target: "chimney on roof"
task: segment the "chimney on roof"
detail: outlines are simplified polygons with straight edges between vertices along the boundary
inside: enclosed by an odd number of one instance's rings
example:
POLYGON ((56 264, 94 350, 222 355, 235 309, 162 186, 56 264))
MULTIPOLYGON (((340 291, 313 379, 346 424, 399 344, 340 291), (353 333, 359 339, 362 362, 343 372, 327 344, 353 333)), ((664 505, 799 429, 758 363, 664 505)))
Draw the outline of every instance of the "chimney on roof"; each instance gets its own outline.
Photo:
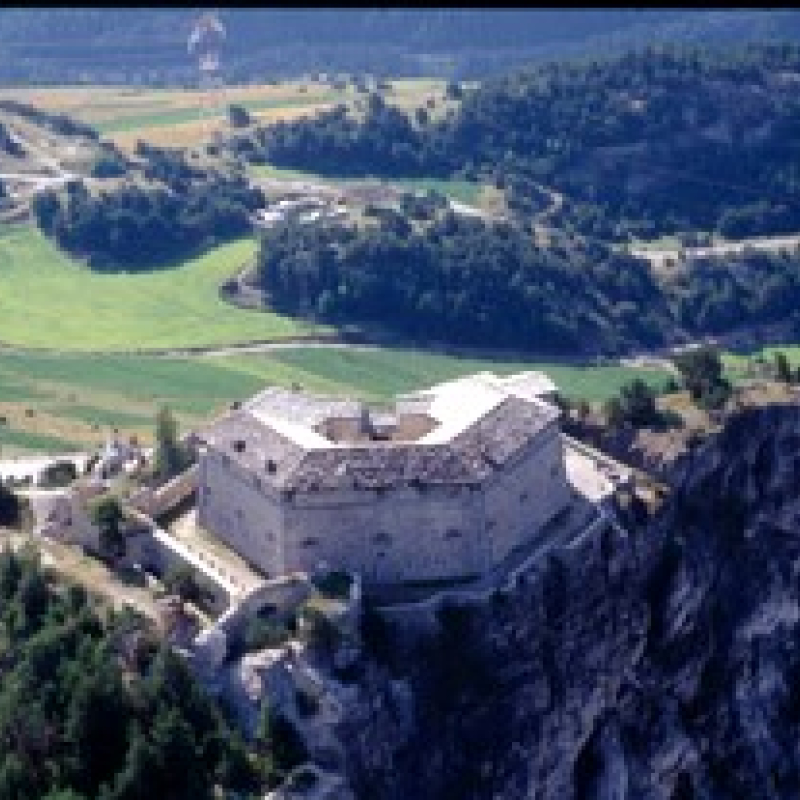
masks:
POLYGON ((244 452, 246 448, 246 444, 245 440, 241 439, 233 440, 233 448, 235 452, 240 453, 244 452))
POLYGON ((267 472, 271 474, 275 473, 277 469, 277 466, 274 460, 270 458, 266 460, 265 467, 267 472))

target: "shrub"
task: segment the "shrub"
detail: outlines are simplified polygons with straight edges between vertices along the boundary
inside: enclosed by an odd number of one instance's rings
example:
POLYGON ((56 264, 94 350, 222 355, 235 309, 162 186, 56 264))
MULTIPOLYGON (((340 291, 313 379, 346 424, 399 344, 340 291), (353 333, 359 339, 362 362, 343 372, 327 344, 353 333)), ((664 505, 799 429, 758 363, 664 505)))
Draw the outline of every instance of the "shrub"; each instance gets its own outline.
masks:
POLYGON ((127 165, 124 159, 116 152, 104 152, 97 157, 92 165, 90 173, 93 178, 105 178, 118 177, 127 173, 127 165))
POLYGON ((342 571, 332 571, 325 574, 317 576, 313 579, 314 586, 324 595, 331 598, 344 600, 348 599, 353 580, 349 573, 342 571))
POLYGON ((252 118, 247 109, 240 105, 232 104, 228 108, 228 116, 230 124, 233 128, 247 127, 252 122, 252 118))
POLYGON ((277 620, 256 616, 247 621, 242 637, 242 645, 245 651, 253 651, 268 648, 278 647, 286 643, 289 638, 289 632, 286 627, 277 620))
POLYGON ((110 495, 106 495, 97 499, 90 507, 90 517, 99 530, 99 545, 101 554, 105 557, 112 560, 124 556, 126 549, 125 536, 121 527, 124 516, 119 500, 115 497, 110 495))
POLYGON ((39 482, 39 486, 46 488, 53 488, 67 486, 78 477, 78 471, 73 461, 61 460, 48 465, 42 472, 39 482))
POLYGON ((8 527, 14 527, 18 526, 21 520, 21 515, 22 505, 18 496, 4 483, 0 479, 0 525, 8 527))
POLYGON ((203 595, 193 569, 189 566, 181 563, 171 566, 164 577, 163 583, 171 593, 176 594, 185 602, 197 603, 203 595))

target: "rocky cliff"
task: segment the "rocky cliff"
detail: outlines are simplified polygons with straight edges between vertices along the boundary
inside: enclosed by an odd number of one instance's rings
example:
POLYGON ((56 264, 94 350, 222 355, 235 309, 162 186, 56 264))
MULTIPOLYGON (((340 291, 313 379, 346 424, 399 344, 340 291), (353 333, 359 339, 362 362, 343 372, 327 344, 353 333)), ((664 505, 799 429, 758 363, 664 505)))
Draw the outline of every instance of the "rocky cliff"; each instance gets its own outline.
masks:
POLYGON ((511 592, 496 592, 486 603, 443 604, 433 616, 434 626, 412 638, 401 618, 367 621, 372 653, 348 679, 351 700, 338 734, 346 750, 346 771, 356 796, 392 800, 411 798, 445 800, 547 798, 664 798, 796 798, 800 796, 800 426, 800 408, 783 406, 741 413, 719 435, 694 451, 672 498, 652 520, 623 520, 623 526, 549 557, 511 592))

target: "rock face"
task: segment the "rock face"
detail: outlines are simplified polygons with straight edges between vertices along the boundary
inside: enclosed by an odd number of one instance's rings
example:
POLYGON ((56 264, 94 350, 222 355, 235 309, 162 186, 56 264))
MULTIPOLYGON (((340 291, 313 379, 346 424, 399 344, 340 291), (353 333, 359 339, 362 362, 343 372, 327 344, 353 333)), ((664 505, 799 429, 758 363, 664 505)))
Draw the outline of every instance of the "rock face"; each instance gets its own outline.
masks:
POLYGON ((347 774, 357 797, 397 800, 410 797, 449 800, 584 799, 800 798, 800 408, 782 406, 741 413, 721 434, 695 451, 670 502, 646 525, 624 520, 622 527, 549 557, 513 591, 481 604, 440 606, 437 631, 412 639, 402 626, 373 623, 369 638, 376 654, 362 664, 339 736, 345 746, 347 774))

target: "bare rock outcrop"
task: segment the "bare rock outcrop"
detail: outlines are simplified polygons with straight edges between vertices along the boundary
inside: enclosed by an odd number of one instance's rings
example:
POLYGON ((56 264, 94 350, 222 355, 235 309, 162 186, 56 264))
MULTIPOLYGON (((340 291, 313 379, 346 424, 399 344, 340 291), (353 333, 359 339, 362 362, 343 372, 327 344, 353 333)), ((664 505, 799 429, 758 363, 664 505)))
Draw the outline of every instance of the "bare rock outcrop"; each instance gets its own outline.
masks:
POLYGON ((348 679, 352 694, 337 732, 346 752, 346 774, 357 797, 396 800, 407 797, 455 800, 524 799, 687 800, 694 798, 797 798, 800 788, 800 408, 786 405, 742 412, 720 434, 696 449, 684 467, 672 499, 646 525, 629 521, 544 560, 516 589, 480 604, 445 604, 438 610, 438 631, 413 638, 406 629, 373 620, 369 641, 372 653, 348 679))

